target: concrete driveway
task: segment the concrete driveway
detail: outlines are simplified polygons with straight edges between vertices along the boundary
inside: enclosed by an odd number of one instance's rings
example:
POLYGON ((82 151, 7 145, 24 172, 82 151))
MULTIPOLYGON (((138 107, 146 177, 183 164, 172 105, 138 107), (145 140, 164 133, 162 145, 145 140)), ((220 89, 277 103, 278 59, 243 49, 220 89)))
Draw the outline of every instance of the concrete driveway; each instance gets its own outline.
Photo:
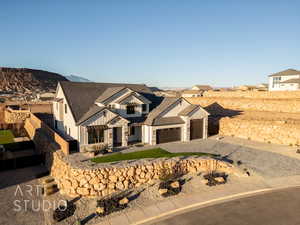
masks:
POLYGON ((169 225, 195 225, 199 224, 204 225, 278 225, 293 225, 300 224, 300 217, 298 216, 300 197, 300 187, 292 188, 260 194, 253 196, 215 205, 186 212, 167 218, 161 219, 150 224, 169 225))
MULTIPOLYGON (((278 177, 300 175, 300 154, 295 153, 295 148, 285 146, 262 143, 230 137, 226 137, 218 141, 215 136, 208 139, 195 140, 190 142, 174 142, 157 145, 154 147, 160 147, 171 152, 203 152, 216 154, 220 154, 225 159, 233 162, 238 167, 237 163, 239 160, 242 164, 238 166, 242 169, 246 168, 253 176, 253 174, 267 178, 274 178, 278 177)), ((125 151, 133 151, 152 148, 154 146, 149 146, 141 148, 133 148, 125 151)))

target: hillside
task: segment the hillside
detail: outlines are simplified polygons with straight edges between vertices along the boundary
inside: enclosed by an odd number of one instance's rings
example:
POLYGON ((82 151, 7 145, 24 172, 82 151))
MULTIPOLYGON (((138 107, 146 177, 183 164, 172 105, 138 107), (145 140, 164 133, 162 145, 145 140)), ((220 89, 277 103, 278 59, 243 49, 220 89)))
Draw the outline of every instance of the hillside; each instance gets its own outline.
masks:
POLYGON ((30 69, 24 68, 12 68, 0 67, 0 91, 5 91, 21 93, 27 93, 45 91, 55 91, 56 87, 58 81, 69 81, 65 77, 59 74, 41 70, 30 69))

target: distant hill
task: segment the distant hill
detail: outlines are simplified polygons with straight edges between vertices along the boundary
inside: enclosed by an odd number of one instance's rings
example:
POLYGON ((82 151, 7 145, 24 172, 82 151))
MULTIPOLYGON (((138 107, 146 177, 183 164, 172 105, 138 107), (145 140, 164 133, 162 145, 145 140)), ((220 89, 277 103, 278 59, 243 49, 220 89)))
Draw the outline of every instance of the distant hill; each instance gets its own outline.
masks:
POLYGON ((71 76, 65 76, 69 81, 78 82, 93 82, 85 78, 79 76, 73 75, 69 75, 71 76))
POLYGON ((0 91, 7 91, 17 93, 27 93, 45 91, 55 91, 58 81, 69 81, 65 77, 59 74, 51 72, 40 70, 31 69, 25 68, 14 68, 0 67, 0 91))

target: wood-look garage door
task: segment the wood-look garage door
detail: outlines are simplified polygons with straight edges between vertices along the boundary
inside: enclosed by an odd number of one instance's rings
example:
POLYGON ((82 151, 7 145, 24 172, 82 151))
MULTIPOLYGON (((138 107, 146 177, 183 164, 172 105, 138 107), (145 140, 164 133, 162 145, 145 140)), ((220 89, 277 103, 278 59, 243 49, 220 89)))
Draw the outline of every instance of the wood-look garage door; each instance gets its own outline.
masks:
POLYGON ((181 128, 169 128, 167 129, 158 129, 156 132, 156 136, 157 144, 170 142, 179 141, 181 140, 181 128))
POLYGON ((204 138, 203 137, 203 119, 194 119, 190 121, 190 138, 191 140, 196 139, 204 138))

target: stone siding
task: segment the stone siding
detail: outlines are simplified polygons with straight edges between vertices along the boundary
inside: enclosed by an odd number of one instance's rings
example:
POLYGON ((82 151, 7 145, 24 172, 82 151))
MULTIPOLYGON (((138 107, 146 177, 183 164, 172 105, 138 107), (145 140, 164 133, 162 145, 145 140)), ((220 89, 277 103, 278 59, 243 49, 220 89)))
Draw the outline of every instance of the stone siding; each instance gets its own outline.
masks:
POLYGON ((233 118, 225 117, 220 120, 219 127, 220 125, 219 134, 221 135, 228 136, 232 136, 258 141, 277 144, 291 145, 296 146, 300 145, 300 122, 284 120, 273 121, 267 120, 249 119, 233 118))
POLYGON ((173 172, 175 168, 186 173, 193 173, 213 171, 223 171, 230 173, 234 171, 234 167, 228 163, 209 158, 201 158, 191 157, 184 159, 158 159, 150 161, 144 160, 139 160, 133 163, 120 163, 120 165, 98 164, 92 167, 86 165, 76 166, 63 154, 59 151, 52 154, 53 158, 49 161, 48 166, 51 167, 51 174, 55 179, 62 194, 70 196, 103 197, 116 192, 140 186, 144 184, 150 184, 154 182, 154 180, 159 179, 162 169, 165 168, 173 172))

